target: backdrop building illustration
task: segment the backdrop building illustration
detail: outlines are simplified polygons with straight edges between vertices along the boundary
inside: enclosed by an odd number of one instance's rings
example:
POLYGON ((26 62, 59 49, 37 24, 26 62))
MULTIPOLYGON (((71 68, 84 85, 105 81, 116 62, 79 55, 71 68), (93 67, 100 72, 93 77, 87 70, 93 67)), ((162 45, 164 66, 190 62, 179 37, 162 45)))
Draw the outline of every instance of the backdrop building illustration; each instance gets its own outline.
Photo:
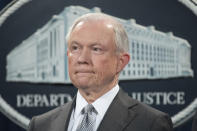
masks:
MULTIPOLYGON (((100 8, 94 7, 96 8, 89 9, 79 6, 69 6, 64 9, 59 15, 54 15, 43 27, 39 29, 33 34, 24 40, 7 55, 7 62, 6 69, 7 71, 6 80, 9 81, 42 82, 53 83, 71 83, 68 75, 67 54, 66 56, 67 45, 65 37, 69 28, 75 19, 80 16, 87 13, 92 12, 101 12, 100 8)), ((125 69, 121 72, 120 76, 120 80, 147 79, 163 79, 177 77, 189 77, 193 76, 193 71, 191 68, 191 47, 187 40, 175 36, 171 33, 165 33, 157 30, 152 26, 147 27, 137 24, 134 19, 125 20, 120 18, 114 17, 123 24, 128 34, 129 40, 129 52, 131 56, 131 60, 125 69)))

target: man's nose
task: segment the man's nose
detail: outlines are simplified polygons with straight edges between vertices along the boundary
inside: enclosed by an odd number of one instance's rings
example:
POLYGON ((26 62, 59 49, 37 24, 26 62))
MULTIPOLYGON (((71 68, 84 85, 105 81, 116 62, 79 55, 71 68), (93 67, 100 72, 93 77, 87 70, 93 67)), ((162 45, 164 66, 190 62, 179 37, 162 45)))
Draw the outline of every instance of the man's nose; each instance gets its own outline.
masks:
POLYGON ((89 50, 90 49, 85 48, 83 49, 82 49, 80 54, 78 58, 78 63, 81 64, 88 64, 90 62, 90 58, 91 54, 89 50))

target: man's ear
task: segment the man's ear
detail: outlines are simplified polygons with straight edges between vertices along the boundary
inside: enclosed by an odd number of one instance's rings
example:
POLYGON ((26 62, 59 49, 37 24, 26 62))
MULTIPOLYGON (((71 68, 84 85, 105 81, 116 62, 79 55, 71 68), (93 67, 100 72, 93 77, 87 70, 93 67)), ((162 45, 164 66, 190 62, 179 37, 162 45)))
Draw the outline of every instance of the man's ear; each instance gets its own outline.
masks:
POLYGON ((121 53, 119 56, 117 69, 117 73, 120 73, 123 69, 129 62, 130 58, 130 55, 127 53, 121 53))

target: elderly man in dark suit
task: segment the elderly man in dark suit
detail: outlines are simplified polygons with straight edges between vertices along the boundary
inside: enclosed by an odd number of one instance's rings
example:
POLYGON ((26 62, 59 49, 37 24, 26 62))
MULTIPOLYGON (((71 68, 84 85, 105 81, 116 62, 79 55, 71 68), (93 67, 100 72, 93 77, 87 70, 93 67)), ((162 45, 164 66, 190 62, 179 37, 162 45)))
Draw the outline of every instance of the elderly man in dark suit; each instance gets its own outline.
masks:
POLYGON ((69 75, 72 82, 78 90, 77 94, 73 100, 60 107, 39 116, 33 117, 29 126, 29 131, 172 131, 172 122, 168 115, 135 100, 128 96, 118 85, 118 78, 120 73, 128 63, 130 58, 129 51, 129 44, 127 35, 122 25, 115 20, 110 16, 100 13, 90 13, 92 14, 87 14, 77 19, 71 28, 67 36, 68 49, 67 51, 69 70, 69 75))

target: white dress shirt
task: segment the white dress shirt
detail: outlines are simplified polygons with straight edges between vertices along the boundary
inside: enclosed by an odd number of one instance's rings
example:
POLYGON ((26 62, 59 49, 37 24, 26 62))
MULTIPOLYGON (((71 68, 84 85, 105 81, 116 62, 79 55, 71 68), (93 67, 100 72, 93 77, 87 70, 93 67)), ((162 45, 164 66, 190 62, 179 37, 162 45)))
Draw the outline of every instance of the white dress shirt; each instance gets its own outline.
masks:
MULTIPOLYGON (((92 104, 98 113, 96 117, 96 121, 94 129, 94 131, 96 131, 102 120, 106 112, 114 98, 117 94, 119 90, 119 85, 116 85, 116 86, 106 93, 100 97, 95 101, 92 104)), ((76 104, 75 109, 73 109, 70 119, 68 127, 68 131, 76 131, 77 127, 80 122, 80 121, 83 117, 82 113, 81 115, 81 110, 87 105, 89 104, 87 102, 80 93, 78 90, 76 100, 76 104)))

